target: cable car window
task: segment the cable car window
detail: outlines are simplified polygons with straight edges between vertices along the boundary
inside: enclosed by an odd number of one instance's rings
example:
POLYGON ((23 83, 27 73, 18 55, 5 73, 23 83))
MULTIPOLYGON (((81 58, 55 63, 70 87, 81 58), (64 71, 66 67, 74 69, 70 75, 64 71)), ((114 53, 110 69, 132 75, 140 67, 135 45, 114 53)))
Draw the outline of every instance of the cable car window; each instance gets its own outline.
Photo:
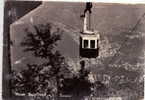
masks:
POLYGON ((88 40, 84 40, 84 48, 88 48, 88 40))
POLYGON ((90 40, 90 46, 91 48, 95 48, 95 40, 90 40))

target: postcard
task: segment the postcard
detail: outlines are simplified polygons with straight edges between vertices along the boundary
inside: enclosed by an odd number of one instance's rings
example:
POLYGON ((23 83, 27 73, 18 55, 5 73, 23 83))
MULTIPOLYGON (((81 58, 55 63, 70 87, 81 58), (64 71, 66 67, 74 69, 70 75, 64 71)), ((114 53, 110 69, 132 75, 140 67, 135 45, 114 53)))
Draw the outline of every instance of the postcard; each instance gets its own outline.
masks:
POLYGON ((89 2, 45 1, 5 1, 4 6, 4 11, 3 54, 3 78, 2 95, 4 100, 143 100, 144 96, 144 81, 145 37, 145 4, 134 4, 95 2, 89 2))

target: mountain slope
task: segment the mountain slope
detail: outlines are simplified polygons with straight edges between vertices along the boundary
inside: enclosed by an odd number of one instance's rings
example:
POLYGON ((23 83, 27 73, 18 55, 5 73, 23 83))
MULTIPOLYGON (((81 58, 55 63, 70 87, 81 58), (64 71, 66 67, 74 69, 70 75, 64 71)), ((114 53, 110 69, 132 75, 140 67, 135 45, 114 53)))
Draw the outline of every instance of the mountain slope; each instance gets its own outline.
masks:
MULTIPOLYGON (((128 87, 133 84, 128 83, 131 82, 136 85, 130 87, 137 89, 141 85, 138 85, 139 80, 141 80, 143 74, 144 64, 144 51, 145 47, 144 43, 145 35, 145 27, 144 29, 145 22, 145 18, 143 18, 134 31, 130 32, 144 13, 145 5, 130 5, 114 4, 110 4, 94 3, 92 11, 92 24, 95 30, 99 31, 101 36, 100 45, 100 50, 99 57, 95 59, 89 59, 91 60, 86 59, 86 66, 92 70, 95 75, 96 79, 104 82, 109 81, 110 86, 116 86, 117 89, 119 86, 113 84, 117 84, 123 80, 128 84, 128 87), (108 77, 107 80, 103 77, 108 77), (112 79, 114 81, 111 83, 112 79), (117 79, 115 78, 120 77, 117 79)), ((26 63, 30 63, 40 61, 32 58, 30 53, 25 54, 22 52, 22 48, 19 44, 23 39, 26 34, 24 31, 25 28, 30 28, 28 29, 33 30, 32 25, 35 24, 45 24, 50 22, 52 23, 61 29, 64 30, 64 34, 62 35, 62 39, 56 48, 61 52, 63 56, 64 56, 72 62, 73 67, 76 67, 79 62, 79 35, 82 28, 82 21, 79 16, 83 13, 84 8, 84 4, 80 3, 64 3, 44 2, 44 3, 33 11, 32 11, 13 24, 11 26, 11 38, 14 42, 14 46, 12 48, 12 58, 13 68, 16 69, 18 68, 21 69, 21 65, 25 65, 26 63), (23 58, 24 60, 20 63, 15 64, 16 61, 23 58)))

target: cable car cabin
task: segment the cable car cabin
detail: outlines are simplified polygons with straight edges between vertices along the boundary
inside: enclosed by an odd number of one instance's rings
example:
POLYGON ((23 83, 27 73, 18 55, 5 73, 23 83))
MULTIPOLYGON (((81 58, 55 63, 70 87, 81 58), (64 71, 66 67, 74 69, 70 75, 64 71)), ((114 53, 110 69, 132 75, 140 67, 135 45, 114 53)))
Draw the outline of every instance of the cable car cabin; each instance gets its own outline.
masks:
POLYGON ((83 31, 80 36, 80 55, 81 57, 92 58, 96 58, 99 54, 99 40, 100 38, 99 33, 91 30, 92 26, 91 28, 91 12, 92 4, 93 3, 89 2, 87 3, 86 4, 86 10, 85 8, 84 13, 85 14, 81 15, 81 17, 83 20, 84 21, 83 26, 83 31))
POLYGON ((90 33, 92 34, 85 33, 82 33, 80 36, 80 55, 81 57, 92 58, 96 58, 99 54, 99 41, 100 37, 98 33, 92 33, 94 34, 90 33))

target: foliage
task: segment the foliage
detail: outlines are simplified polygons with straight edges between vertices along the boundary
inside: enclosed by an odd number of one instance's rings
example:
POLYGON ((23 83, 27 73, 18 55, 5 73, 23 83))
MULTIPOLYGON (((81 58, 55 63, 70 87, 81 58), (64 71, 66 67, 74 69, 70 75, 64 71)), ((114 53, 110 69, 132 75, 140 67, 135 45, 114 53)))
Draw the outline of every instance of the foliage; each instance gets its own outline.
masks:
POLYGON ((27 35, 26 36, 22 42, 20 46, 24 47, 24 52, 30 52, 32 53, 34 57, 45 59, 45 61, 41 64, 28 64, 26 65, 26 69, 18 73, 13 73, 13 77, 12 81, 13 87, 13 91, 19 93, 23 93, 27 95, 32 94, 42 94, 46 95, 57 96, 61 93, 69 93, 74 94, 78 93, 82 91, 90 91, 90 87, 93 85, 87 80, 87 78, 89 71, 85 70, 83 66, 79 72, 79 76, 77 76, 71 72, 67 63, 62 55, 58 51, 54 49, 57 44, 58 41, 61 40, 61 34, 64 32, 59 29, 53 28, 51 24, 47 24, 45 25, 41 25, 33 26, 35 31, 34 32, 30 31, 27 28, 25 31, 27 35))
POLYGON ((26 47, 24 51, 26 52, 28 51, 32 51, 34 55, 34 56, 44 58, 50 58, 54 56, 53 52, 52 54, 52 50, 56 45, 58 40, 60 40, 60 36, 62 32, 63 33, 59 28, 55 31, 57 32, 52 32, 52 30, 51 32, 52 28, 51 24, 41 25, 41 24, 36 26, 34 25, 35 32, 34 33, 29 31, 27 28, 25 31, 27 34, 26 38, 25 39, 21 44, 22 46, 26 47))
POLYGON ((89 95, 91 94, 91 87, 93 87, 93 84, 90 82, 89 82, 88 78, 89 70, 88 70, 84 68, 85 66, 84 61, 82 61, 80 62, 81 66, 81 69, 79 70, 79 74, 78 76, 74 76, 71 78, 67 78, 61 81, 62 85, 60 88, 60 91, 65 94, 71 94, 76 96, 80 96, 89 95))
POLYGON ((32 32, 27 29, 25 31, 27 34, 24 40, 21 44, 24 48, 25 46, 24 52, 32 52, 32 54, 36 57, 42 58, 47 60, 42 64, 28 64, 26 65, 26 69, 21 71, 21 72, 15 74, 12 81, 14 91, 19 93, 23 93, 27 94, 30 93, 35 94, 37 93, 49 95, 47 94, 55 94, 57 93, 58 77, 63 76, 63 74, 65 74, 70 73, 67 65, 66 65, 64 57, 57 51, 53 49, 57 44, 58 40, 60 40, 61 35, 62 31, 59 30, 61 29, 56 29, 56 31, 53 30, 51 24, 47 24, 45 25, 39 25, 35 26, 34 24, 34 28, 35 32, 32 32))

